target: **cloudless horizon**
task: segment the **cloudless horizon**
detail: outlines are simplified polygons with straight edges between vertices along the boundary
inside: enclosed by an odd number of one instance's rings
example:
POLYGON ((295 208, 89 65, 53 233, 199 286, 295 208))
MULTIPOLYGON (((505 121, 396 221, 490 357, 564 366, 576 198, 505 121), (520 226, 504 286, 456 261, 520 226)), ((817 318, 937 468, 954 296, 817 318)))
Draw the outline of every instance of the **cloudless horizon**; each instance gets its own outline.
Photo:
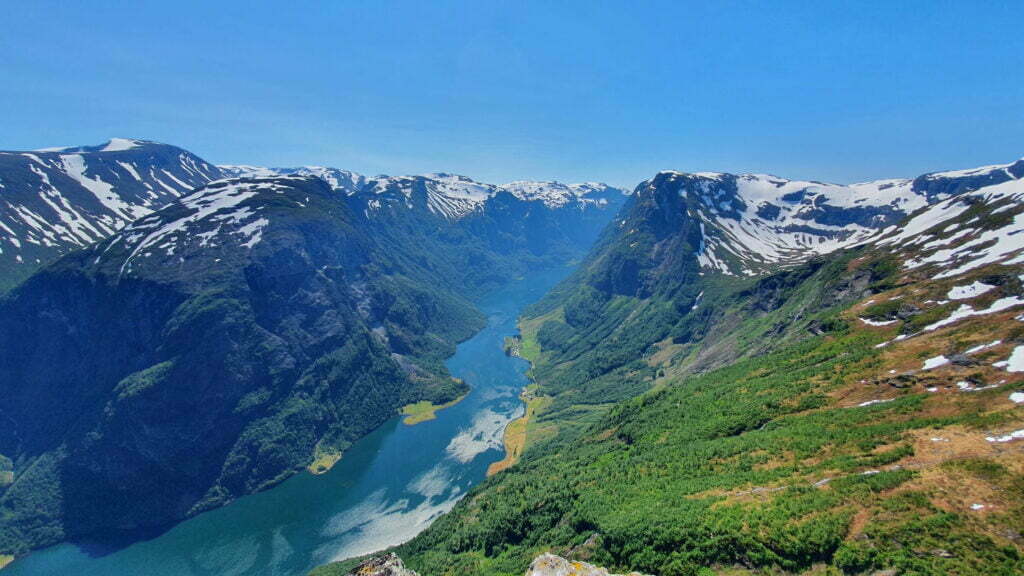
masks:
POLYGON ((597 180, 630 187, 660 170, 767 172, 791 178, 852 182, 1014 161, 1024 155, 1023 2, 911 2, 846 5, 806 2, 636 3, 404 2, 308 4, 288 11, 261 3, 78 3, 32 2, 5 5, 0 106, 4 110, 0 149, 17 150, 102 143, 112 137, 144 138, 181 146, 214 163, 276 166, 327 165, 372 175, 447 171, 494 183, 520 179, 597 180))

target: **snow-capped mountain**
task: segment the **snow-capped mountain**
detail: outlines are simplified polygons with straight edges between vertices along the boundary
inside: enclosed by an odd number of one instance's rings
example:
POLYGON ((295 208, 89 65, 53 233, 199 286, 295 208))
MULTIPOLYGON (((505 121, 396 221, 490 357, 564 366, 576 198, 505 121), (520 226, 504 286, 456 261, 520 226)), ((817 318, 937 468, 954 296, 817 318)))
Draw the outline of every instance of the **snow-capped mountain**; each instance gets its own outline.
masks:
POLYGON ((105 238, 129 222, 165 206, 196 187, 223 176, 220 169, 189 152, 173 146, 146 141, 116 138, 102 145, 41 150, 29 152, 0 152, 0 290, 11 285, 61 254, 105 238))
POLYGON ((418 176, 382 177, 370 179, 359 194, 378 196, 377 201, 368 201, 369 212, 398 203, 410 208, 421 205, 433 214, 451 221, 458 220, 474 212, 482 210, 490 200, 503 193, 527 203, 540 203, 546 208, 554 210, 572 206, 582 209, 593 207, 601 208, 610 207, 615 208, 622 203, 624 192, 602 183, 591 183, 566 185, 558 182, 524 181, 513 182, 502 186, 478 182, 465 176, 445 173, 434 173, 418 176))
POLYGON ((101 248, 97 246, 96 264, 114 257, 118 260, 118 276, 128 275, 141 266, 152 268, 172 267, 175 274, 180 275, 184 266, 201 266, 233 252, 250 250, 260 243, 263 231, 269 224, 268 206, 279 208, 283 204, 304 209, 310 197, 299 197, 295 191, 319 182, 314 176, 274 176, 218 180, 196 190, 165 210, 140 218, 127 226, 101 248), (198 254, 203 254, 202 262, 196 259, 198 254))
POLYGON ((504 192, 524 202, 539 202, 549 209, 557 209, 572 205, 580 208, 618 206, 625 192, 603 183, 592 182, 576 184, 565 184, 554 181, 518 181, 497 185, 479 182, 465 176, 447 173, 432 173, 419 175, 367 177, 351 171, 319 166, 307 166, 296 168, 271 168, 247 165, 220 165, 220 169, 228 176, 241 177, 263 177, 277 175, 311 175, 323 179, 333 188, 349 196, 363 196, 365 215, 369 217, 386 207, 403 206, 408 209, 423 208, 432 214, 454 222, 482 208, 488 200, 504 192))
POLYGON ((351 171, 328 167, 318 166, 304 166, 296 168, 271 168, 248 165, 220 165, 219 167, 226 177, 269 177, 277 175, 285 175, 316 176, 327 182, 333 189, 341 191, 347 194, 353 194, 363 187, 367 180, 365 176, 351 171))
POLYGON ((224 176, 229 178, 250 177, 270 177, 282 174, 283 170, 279 169, 250 165, 228 165, 222 164, 218 166, 224 176))
MULTIPOLYGON (((665 171, 642 183, 636 189, 638 201, 664 194, 676 194, 684 200, 684 211, 700 226, 697 255, 703 269, 731 275, 755 275, 867 241, 881 230, 897 224, 915 211, 957 195, 1019 178, 1024 174, 1024 160, 1014 163, 966 170, 926 174, 915 179, 891 179, 849 185, 793 180, 762 174, 689 173, 665 171)), ((619 228, 629 228, 628 218, 618 222, 619 228)))
POLYGON ((363 212, 369 217, 380 210, 400 206, 410 209, 425 209, 428 213, 453 221, 460 219, 482 207, 486 201, 499 192, 498 186, 480 183, 463 176, 441 173, 427 175, 390 177, 384 176, 371 179, 356 195, 363 198, 366 204, 363 212))
POLYGON ((992 264, 1024 265, 1024 159, 1012 165, 991 166, 973 170, 931 174, 924 177, 925 181, 945 190, 955 190, 948 197, 916 213, 900 227, 892 226, 883 230, 872 242, 877 246, 897 249, 910 256, 904 262, 908 269, 931 269, 932 277, 938 279, 955 277, 992 264))
POLYGON ((352 211, 374 230, 374 236, 391 239, 397 252, 407 255, 421 254, 418 259, 437 263, 437 254, 446 254, 441 259, 453 268, 443 275, 476 286, 496 287, 504 279, 518 277, 531 269, 560 264, 580 258, 627 200, 625 191, 602 185, 578 186, 573 196, 570 188, 556 183, 531 183, 536 193, 528 195, 454 174, 436 173, 427 175, 370 178, 360 191, 347 197, 352 211))
POLYGON ((595 182, 572 184, 565 184, 555 181, 514 181, 500 187, 523 201, 541 201, 547 206, 553 208, 561 207, 574 201, 601 206, 606 205, 609 201, 608 194, 621 195, 620 191, 603 183, 595 182))

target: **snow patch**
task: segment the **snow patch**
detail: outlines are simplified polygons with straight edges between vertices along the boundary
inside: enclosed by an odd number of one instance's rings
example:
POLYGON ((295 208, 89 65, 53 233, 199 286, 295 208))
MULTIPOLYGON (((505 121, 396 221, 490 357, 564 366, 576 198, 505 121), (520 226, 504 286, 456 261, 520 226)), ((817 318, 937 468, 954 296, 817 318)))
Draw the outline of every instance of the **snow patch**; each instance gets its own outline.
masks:
POLYGON ((975 310, 969 305, 963 304, 947 318, 938 321, 923 328, 923 331, 932 331, 945 326, 953 324, 966 318, 977 316, 986 315, 998 312, 1020 305, 1024 304, 1024 299, 1017 296, 1012 296, 999 299, 990 305, 989 308, 982 310, 975 310))
POLYGON ((994 341, 986 344, 977 345, 965 351, 965 354, 970 355, 999 345, 1003 341, 999 340, 994 341))
POLYGON ((898 321, 896 320, 877 321, 861 317, 857 318, 865 324, 871 326, 879 327, 880 326, 886 326, 894 324, 898 321))
POLYGON ((947 364, 951 361, 943 355, 940 355, 935 357, 927 359, 923 365, 922 370, 930 370, 947 364))
POLYGON ((955 286, 947 293, 947 298, 951 300, 957 300, 970 299, 984 294, 997 287, 996 286, 985 284, 979 281, 976 281, 971 284, 963 286, 955 286))
POLYGON ((991 443, 1006 443, 1015 440, 1024 438, 1024 429, 1020 429, 1022 430, 1017 430, 1004 435, 998 436, 987 436, 986 440, 991 443))
POLYGON ((885 403, 891 402, 895 399, 875 399, 877 400, 872 400, 860 403, 856 407, 865 407, 885 403))
POLYGON ((133 220, 138 217, 149 213, 150 209, 140 206, 135 206, 126 202, 114 192, 112 185, 98 178, 93 178, 86 175, 87 165, 84 157, 78 154, 60 156, 65 172, 93 194, 102 204, 119 217, 125 220, 133 220))
POLYGON ((1009 372, 1024 372, 1024 345, 1020 345, 1015 347, 1009 358, 1005 361, 1001 362, 997 362, 994 366, 1004 368, 1009 372))
POLYGON ((104 152, 114 152, 130 150, 141 146, 140 142, 135 140, 122 138, 112 138, 104 147, 101 151, 104 152))

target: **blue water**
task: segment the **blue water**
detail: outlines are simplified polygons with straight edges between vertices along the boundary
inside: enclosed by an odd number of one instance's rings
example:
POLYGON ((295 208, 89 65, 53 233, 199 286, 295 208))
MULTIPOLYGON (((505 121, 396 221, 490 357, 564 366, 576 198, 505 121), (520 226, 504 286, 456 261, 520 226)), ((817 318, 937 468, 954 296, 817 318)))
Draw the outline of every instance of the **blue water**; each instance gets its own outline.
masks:
POLYGON ((408 427, 395 418, 350 448, 330 472, 318 476, 302 473, 263 493, 243 497, 229 506, 186 520, 158 537, 103 554, 87 543, 59 545, 33 553, 9 565, 2 576, 51 575, 130 576, 251 576, 304 574, 319 564, 372 552, 410 539, 456 503, 470 487, 484 478, 488 465, 502 458, 502 432, 506 424, 523 413, 517 394, 526 383, 527 362, 503 355, 503 337, 515 334, 517 317, 525 306, 537 300, 570 270, 562 269, 534 275, 491 294, 477 305, 488 317, 487 327, 460 346, 447 364, 451 373, 469 383, 472 391, 462 402, 439 412, 437 419, 408 427))

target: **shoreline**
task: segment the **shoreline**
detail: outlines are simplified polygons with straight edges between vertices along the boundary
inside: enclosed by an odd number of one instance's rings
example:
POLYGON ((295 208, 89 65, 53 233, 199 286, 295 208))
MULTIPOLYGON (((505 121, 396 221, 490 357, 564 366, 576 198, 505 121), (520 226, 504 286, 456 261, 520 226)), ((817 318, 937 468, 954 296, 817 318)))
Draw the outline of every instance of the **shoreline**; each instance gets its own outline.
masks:
POLYGON ((521 390, 519 397, 524 404, 524 414, 508 423, 503 431, 502 439, 505 453, 502 459, 489 465, 486 472, 488 478, 516 464, 526 447, 527 439, 527 429, 531 419, 544 401, 546 397, 535 395, 539 386, 532 378, 533 361, 537 352, 535 339, 531 338, 527 343, 523 331, 522 317, 517 320, 518 334, 504 338, 503 346, 506 356, 519 358, 528 362, 531 366, 526 375, 531 382, 521 390))
POLYGON ((520 400, 524 402, 525 407, 523 416, 510 421, 503 431, 503 442, 505 453, 502 459, 489 465, 485 476, 490 477, 512 466, 518 462, 526 443, 526 428, 534 409, 531 405, 531 401, 535 399, 529 387, 536 385, 531 385, 523 388, 519 396, 520 400))

